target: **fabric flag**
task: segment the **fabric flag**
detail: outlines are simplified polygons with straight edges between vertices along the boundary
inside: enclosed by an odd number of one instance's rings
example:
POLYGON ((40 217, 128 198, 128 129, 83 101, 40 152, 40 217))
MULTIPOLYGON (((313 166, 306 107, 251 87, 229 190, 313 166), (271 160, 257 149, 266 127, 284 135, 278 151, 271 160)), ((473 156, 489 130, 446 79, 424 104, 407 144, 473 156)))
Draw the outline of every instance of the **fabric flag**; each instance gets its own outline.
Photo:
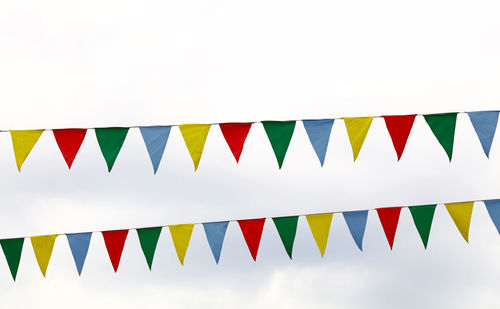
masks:
POLYGON ((468 242, 468 239, 470 223, 473 207, 474 202, 463 202, 461 203, 449 203, 445 205, 449 213, 455 224, 466 241, 468 242))
POLYGON ((104 157, 108 167, 108 171, 110 172, 121 149, 128 132, 129 128, 117 127, 111 127, 107 128, 96 128, 95 132, 101 151, 104 157))
POLYGON ((424 115, 425 120, 431 129, 433 133, 447 154, 451 162, 453 152, 453 148, 455 132, 457 113, 446 113, 442 114, 424 115))
POLYGON ((265 222, 266 218, 261 218, 259 219, 238 220, 238 223, 250 252, 255 262, 257 257, 257 256, 261 238, 263 229, 265 222))
POLYGON ((218 264, 220 257, 221 251, 227 228, 229 221, 224 221, 222 222, 215 222, 203 223, 203 225, 207 239, 216 262, 218 264))
POLYGON ((496 227, 498 232, 500 233, 500 200, 490 200, 488 201, 484 201, 485 204, 489 214, 493 222, 496 227))
POLYGON ((56 233, 51 235, 35 236, 30 237, 32 246, 40 269, 45 278, 47 268, 50 260, 54 245, 56 239, 58 235, 56 233))
POLYGON ((66 234, 69 245, 76 265, 79 276, 81 274, 87 254, 92 234, 90 231, 85 233, 78 233, 66 234))
POLYGON ((329 234, 333 215, 333 213, 326 213, 324 214, 318 214, 306 215, 307 220, 311 231, 322 257, 323 257, 326 249, 329 234))
POLYGON ((144 228, 136 229, 142 250, 146 259, 149 269, 151 270, 155 252, 157 245, 162 229, 162 227, 154 227, 152 228, 144 228))
POLYGON ((281 168, 293 134, 296 122, 294 121, 262 121, 263 125, 272 147, 279 165, 279 168, 281 168))
POLYGON ((384 119, 395 149, 397 154, 398 160, 399 161, 404 151, 406 143, 412 128, 416 115, 403 115, 383 116, 384 119))
POLYGON ((178 258, 182 266, 184 261, 185 255, 189 245, 190 240, 194 226, 194 224, 181 224, 177 225, 170 225, 169 228, 171 235, 176 251, 178 258))
POLYGON ((351 145, 353 153, 354 160, 355 162, 361 149, 370 127, 373 119, 373 117, 346 117, 344 119, 348 135, 351 145))
POLYGON ((224 137, 232 153, 235 158, 237 163, 238 163, 244 144, 250 129, 253 123, 220 123, 219 126, 224 137))
POLYGON ((362 247, 364 234, 366 226, 367 218, 368 214, 368 210, 359 210, 361 211, 356 211, 342 212, 351 234, 359 249, 362 251, 362 247))
POLYGON ((21 167, 31 151, 34 146, 37 142, 44 130, 43 128, 39 130, 10 130, 13 146, 16 162, 19 171, 21 171, 21 167))
POLYGON ((381 223, 385 234, 392 251, 396 231, 398 223, 401 210, 402 207, 387 207, 383 208, 376 208, 381 223))
POLYGON ((298 220, 298 216, 291 216, 287 217, 277 217, 273 218, 273 220, 283 244, 290 259, 292 259, 292 255, 294 242, 296 234, 298 220))
POLYGON ((414 221, 416 227, 422 240, 425 249, 427 246, 429 237, 432 223, 435 211, 436 205, 424 205, 422 206, 413 206, 409 207, 410 212, 414 221))
POLYGON ((183 137, 195 167, 195 171, 197 170, 203 151, 204 147, 210 128, 210 124, 186 124, 184 125, 180 125, 179 128, 183 137))
POLYGON ((335 119, 327 119, 325 120, 302 120, 305 129, 308 135, 310 141, 322 166, 323 166, 325 158, 330 136, 334 120, 335 119))
POLYGON ((0 244, 5 255, 12 277, 15 282, 16 278, 20 261, 23 246, 24 242, 24 238, 16 238, 14 239, 4 239, 0 240, 0 244))
POLYGON ((158 168, 164 152, 168 139, 171 130, 171 126, 152 126, 148 127, 140 127, 140 131, 144 141, 153 166, 154 172, 156 174, 158 168))
POLYGON ((57 144, 69 169, 70 169, 75 158, 81 146, 86 135, 87 129, 52 129, 57 144))
POLYGON ((101 232, 103 236, 106 248, 115 273, 116 273, 120 262, 123 250, 127 237, 129 230, 114 230, 112 231, 103 231, 101 232))
POLYGON ((481 111, 479 112, 468 112, 469 117, 472 123, 478 137, 481 143, 483 150, 488 158, 495 133, 498 121, 499 111, 481 111))

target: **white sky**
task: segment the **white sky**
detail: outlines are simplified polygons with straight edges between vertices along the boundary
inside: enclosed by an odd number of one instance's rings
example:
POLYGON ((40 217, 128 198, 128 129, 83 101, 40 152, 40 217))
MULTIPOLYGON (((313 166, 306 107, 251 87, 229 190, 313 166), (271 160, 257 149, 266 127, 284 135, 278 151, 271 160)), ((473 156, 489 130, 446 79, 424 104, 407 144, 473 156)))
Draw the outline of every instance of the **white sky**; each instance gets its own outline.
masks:
MULTIPOLYGON (((499 1, 422 1, 411 3, 396 1, 196 1, 44 1, 7 2, 0 4, 0 129, 16 129, 240 121, 500 109, 499 1)), ((69 172, 50 131, 44 133, 19 174, 16 168, 9 134, 0 133, 1 206, 0 237, 8 237, 226 219, 379 207, 500 197, 500 140, 495 139, 489 161, 484 155, 468 118, 463 114, 458 117, 454 157, 451 164, 421 117, 417 118, 402 160, 398 163, 383 121, 376 118, 355 165, 343 121, 335 122, 325 164, 322 169, 299 122, 282 170, 278 170, 272 150, 260 123, 252 128, 240 161, 237 166, 218 128, 212 126, 198 172, 194 173, 192 163, 177 127, 173 129, 158 174, 154 175, 138 129, 131 131, 110 175, 91 130, 69 172)), ((238 227, 233 223, 229 226, 219 266, 215 264, 201 226, 196 226, 183 268, 178 262, 167 230, 161 236, 151 273, 148 269, 134 231, 129 234, 118 273, 114 273, 100 235, 94 234, 82 277, 78 277, 66 239, 58 238, 45 280, 40 273, 29 241, 25 244, 17 281, 14 285, 2 254, 0 260, 0 299, 7 308, 131 308, 144 307, 197 308, 201 306, 228 308, 282 307, 361 308, 499 307, 500 237, 481 202, 476 204, 472 219, 469 246, 465 243, 442 205, 437 208, 428 248, 425 252, 408 210, 403 210, 393 249, 391 253, 376 214, 370 212, 362 254, 356 247, 341 216, 335 216, 325 257, 321 259, 304 218, 300 218, 292 262, 288 258, 271 221, 266 224, 257 263, 252 261, 238 227)))

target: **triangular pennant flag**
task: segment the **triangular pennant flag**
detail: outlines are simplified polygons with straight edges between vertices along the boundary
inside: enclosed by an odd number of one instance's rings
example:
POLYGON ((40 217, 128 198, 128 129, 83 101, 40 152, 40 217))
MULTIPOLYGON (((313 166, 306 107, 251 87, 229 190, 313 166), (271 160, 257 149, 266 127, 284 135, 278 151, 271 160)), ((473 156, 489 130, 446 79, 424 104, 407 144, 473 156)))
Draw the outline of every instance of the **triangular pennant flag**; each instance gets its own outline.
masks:
POLYGON ((180 224, 178 225, 170 225, 169 228, 176 252, 180 262, 182 266, 184 261, 184 260, 189 244, 192 233, 195 224, 180 224))
POLYGON ((95 132, 101 151, 104 157, 108 167, 108 171, 110 172, 121 149, 128 132, 129 128, 115 127, 111 127, 107 128, 96 128, 95 132))
POLYGON ((469 229, 473 207, 474 202, 463 202, 461 203, 449 203, 445 205, 451 217, 465 240, 468 242, 469 229))
POLYGON ((326 213, 324 214, 318 214, 306 215, 307 220, 311 231, 322 257, 323 257, 326 249, 329 234, 333 215, 333 213, 326 213))
POLYGON ((373 117, 349 117, 344 119, 348 135, 351 145, 353 153, 354 161, 356 161, 372 122, 373 117))
POLYGON ((155 227, 151 228, 141 228, 136 230, 139 238, 140 244, 148 265, 148 266, 151 271, 152 264, 154 257, 155 252, 157 245, 162 229, 161 227, 155 227))
POLYGON ((279 168, 281 168, 293 134, 296 122, 294 121, 262 121, 263 125, 272 147, 279 165, 279 168))
POLYGON ((191 157, 195 167, 195 171, 197 170, 203 151, 204 147, 210 128, 210 124, 186 124, 178 126, 182 135, 191 157))
POLYGON ((298 216, 291 216, 287 217, 277 217, 273 218, 273 220, 283 244, 290 259, 292 259, 292 255, 294 242, 296 234, 298 220, 298 216))
POLYGON ((257 256, 263 229, 265 222, 266 218, 262 218, 258 219, 237 220, 247 245, 250 252, 255 262, 257 256))
POLYGON ((364 235, 367 219, 368 214, 368 210, 362 210, 358 211, 343 212, 343 215, 352 236, 358 248, 362 251, 362 247, 364 235))
POLYGON ((224 221, 222 222, 215 222, 203 223, 203 225, 207 239, 216 262, 218 264, 220 257, 221 251, 227 228, 229 221, 224 221))
POLYGON ((5 255, 12 277, 15 282, 16 278, 20 261, 24 240, 24 238, 16 238, 14 239, 4 239, 0 240, 0 244, 5 255))
POLYGON ((219 126, 228 145, 235 158, 237 163, 238 163, 244 144, 250 129, 253 123, 220 123, 219 126))
POLYGON ((101 232, 103 236, 106 248, 115 273, 117 272, 125 243, 129 230, 114 230, 112 231, 103 231, 101 232))
POLYGON ((429 237, 433 218, 435 211, 436 205, 424 205, 422 206, 413 206, 409 207, 410 212, 414 221, 416 227, 422 240, 425 249, 427 246, 429 237))
POLYGON ((302 121, 308 135, 310 141, 322 166, 323 166, 327 149, 332 128, 335 119, 327 119, 325 120, 304 120, 302 121))
POLYGON ((153 126, 149 127, 140 127, 140 130, 151 160, 153 167, 155 175, 158 168, 164 152, 168 139, 171 130, 171 126, 153 126))
POLYGON ((16 162, 19 171, 21 171, 21 167, 31 151, 34 146, 37 142, 44 130, 40 129, 41 130, 10 130, 13 146, 16 162))
POLYGON ((395 149, 397 154, 398 160, 400 160, 405 148, 406 143, 412 128, 416 115, 403 115, 383 116, 387 128, 392 140, 395 149))
POLYGON ((80 276, 82 271, 85 260, 87 255, 92 234, 90 231, 85 233, 78 233, 66 234, 69 245, 76 265, 78 273, 80 276))
POLYGON ((468 112, 471 121, 480 141, 485 154, 489 157, 490 150, 495 133, 498 121, 499 111, 482 111, 478 112, 468 112))
POLYGON ((442 114, 424 115, 425 120, 431 129, 433 133, 447 154, 451 162, 453 152, 453 148, 455 132, 457 113, 446 113, 442 114))
POLYGON ((69 169, 70 169, 75 158, 82 144, 86 134, 87 129, 52 129, 57 144, 66 162, 69 169))
POLYGON ((30 237, 32 246, 40 269, 45 278, 47 268, 50 260, 54 245, 56 239, 58 235, 56 233, 52 235, 34 236, 30 237))
POLYGON ((500 200, 490 200, 488 201, 484 201, 485 204, 489 214, 493 222, 496 227, 498 232, 500 233, 500 200))
POLYGON ((383 208, 376 208, 381 223, 385 234, 392 251, 394 239, 398 223, 401 210, 402 207, 387 207, 383 208))

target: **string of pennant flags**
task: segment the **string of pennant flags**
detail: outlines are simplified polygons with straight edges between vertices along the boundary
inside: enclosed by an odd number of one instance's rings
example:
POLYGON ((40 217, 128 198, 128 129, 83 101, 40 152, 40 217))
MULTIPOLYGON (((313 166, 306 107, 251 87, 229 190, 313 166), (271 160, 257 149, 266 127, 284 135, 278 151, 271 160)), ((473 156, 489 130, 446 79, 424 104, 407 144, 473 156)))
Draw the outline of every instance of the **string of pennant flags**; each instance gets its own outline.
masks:
MULTIPOLYGON (((318 159, 323 167, 334 120, 339 119, 344 120, 352 150, 354 161, 356 161, 374 118, 383 118, 392 141, 398 160, 402 157, 409 135, 412 129, 415 118, 420 115, 402 115, 359 117, 348 117, 325 119, 301 120, 318 159)), ((156 173, 164 153, 171 129, 173 125, 141 126, 94 128, 96 137, 109 171, 111 170, 120 151, 130 128, 139 128, 152 163, 154 172, 156 173)), ((52 131, 58 146, 69 169, 70 169, 87 133, 90 128, 70 129, 4 130, 0 132, 10 132, 12 140, 16 163, 19 171, 38 140, 44 131, 52 131)), ((219 125, 223 135, 237 163, 238 163, 248 134, 254 122, 245 123, 187 124, 178 125, 193 162, 196 171, 200 162, 207 137, 212 125, 219 125)), ((298 120, 287 121, 261 121, 270 142, 280 169, 281 168, 298 120)), ((446 153, 451 162, 452 157, 457 116, 458 112, 453 113, 431 114, 422 115, 434 135, 446 153)), ((489 157, 490 151, 496 130, 498 121, 499 111, 477 111, 475 112, 466 112, 470 119, 486 156, 489 157)))
MULTIPOLYGON (((54 234, 29 237, 40 270, 45 277, 56 239, 60 235, 66 236, 79 275, 81 275, 93 233, 101 233, 114 271, 117 272, 126 240, 130 230, 136 230, 142 250, 149 268, 151 270, 156 248, 163 228, 168 228, 180 263, 184 266, 184 261, 194 226, 198 224, 203 226, 208 243, 216 263, 219 262, 228 224, 232 222, 237 222, 253 260, 256 261, 266 217, 261 218, 184 224, 180 224, 151 227, 76 233, 54 234)), ((332 220, 334 214, 342 214, 346 222, 351 235, 359 250, 363 251, 363 241, 369 210, 376 211, 391 250, 392 250, 401 210, 408 207, 423 244, 427 248, 432 223, 436 207, 439 203, 428 205, 388 207, 353 211, 345 211, 278 217, 272 219, 287 254, 292 259, 293 248, 298 224, 299 216, 305 216, 314 239, 322 258, 327 246, 332 220)), ((475 202, 484 202, 488 212, 498 232, 500 233, 500 199, 490 200, 444 203, 447 210, 463 238, 468 242, 470 224, 473 208, 475 202)), ((19 266, 25 237, 19 238, 0 239, 0 243, 12 276, 15 282, 19 266)))

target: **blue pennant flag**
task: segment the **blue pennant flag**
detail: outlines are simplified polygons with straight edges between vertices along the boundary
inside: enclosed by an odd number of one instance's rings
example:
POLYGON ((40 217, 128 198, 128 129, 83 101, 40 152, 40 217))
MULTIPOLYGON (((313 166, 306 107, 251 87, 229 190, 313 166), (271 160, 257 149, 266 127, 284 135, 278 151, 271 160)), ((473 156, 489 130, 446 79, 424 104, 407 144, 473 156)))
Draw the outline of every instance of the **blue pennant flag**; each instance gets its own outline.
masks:
POLYGON ((204 228, 206 236, 214 257, 217 264, 218 264, 221 252, 222 247, 226 232, 229 221, 225 221, 223 222, 217 222, 203 223, 204 228))
POLYGON ((140 130, 147 148, 154 169, 154 173, 156 173, 164 152, 170 132, 172 126, 153 126, 149 127, 140 127, 140 130))
POLYGON ((493 222, 496 227, 498 232, 500 233, 500 200, 490 200, 488 201, 484 201, 485 204, 489 214, 493 222))
POLYGON ((92 234, 90 231, 86 233, 80 233, 66 234, 70 248, 71 248, 72 254, 79 274, 80 276, 87 255, 92 234))
POLYGON ((499 115, 499 111, 481 111, 479 112, 468 112, 469 117, 478 136, 484 151, 488 158, 489 154, 496 129, 499 115))
POLYGON ((362 251, 362 246, 365 229, 367 220, 368 210, 363 210, 359 211, 354 211, 344 212, 343 215, 347 224, 351 234, 359 249, 362 251))
POLYGON ((302 120, 304 126, 308 135, 310 141, 319 159, 322 167, 323 166, 328 145, 332 127, 335 119, 328 119, 326 120, 302 120))

